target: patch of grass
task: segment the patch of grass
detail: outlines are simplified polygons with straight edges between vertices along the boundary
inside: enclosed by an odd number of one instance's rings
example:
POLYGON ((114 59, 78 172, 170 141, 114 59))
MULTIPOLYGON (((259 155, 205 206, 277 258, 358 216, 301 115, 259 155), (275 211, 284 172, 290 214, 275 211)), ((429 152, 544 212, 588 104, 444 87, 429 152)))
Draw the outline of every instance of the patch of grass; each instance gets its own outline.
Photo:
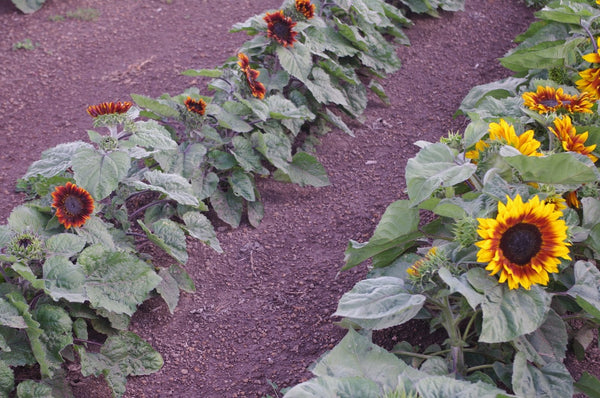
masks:
POLYGON ((100 11, 94 8, 78 8, 73 11, 69 11, 64 15, 59 14, 49 17, 49 20, 56 22, 61 22, 67 19, 71 19, 83 21, 96 21, 100 15, 100 11))
POLYGON ((27 38, 19 42, 17 42, 12 45, 12 49, 15 50, 23 49, 24 50, 30 50, 28 51, 34 50, 37 46, 39 44, 34 44, 31 39, 27 38))
POLYGON ((65 18, 64 16, 59 14, 60 15, 54 15, 49 17, 48 19, 53 22, 60 22, 65 20, 65 18))

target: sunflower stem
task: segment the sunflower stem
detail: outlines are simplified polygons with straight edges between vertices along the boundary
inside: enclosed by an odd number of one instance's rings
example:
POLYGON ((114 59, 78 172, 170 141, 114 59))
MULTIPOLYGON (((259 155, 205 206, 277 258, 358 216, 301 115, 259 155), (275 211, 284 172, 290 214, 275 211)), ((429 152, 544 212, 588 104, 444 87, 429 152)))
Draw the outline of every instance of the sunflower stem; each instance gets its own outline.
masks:
POLYGON ((129 215, 129 219, 132 219, 137 215, 141 213, 147 209, 153 206, 169 202, 171 200, 167 199, 163 199, 155 202, 152 202, 142 206, 129 215))
POLYGON ((455 374, 460 375, 464 374, 465 368, 464 360, 463 343, 460 331, 458 328, 458 323, 454 316, 448 296, 444 297, 443 305, 441 308, 442 325, 446 330, 448 334, 451 347, 450 349, 452 364, 452 369, 455 374))
POLYGON ((435 355, 433 355, 421 354, 408 351, 400 350, 393 350, 390 352, 397 355, 408 356, 423 359, 429 359, 435 357, 435 355))
POLYGON ((471 367, 467 369, 466 368, 466 373, 470 373, 478 370, 489 369, 493 368, 493 364, 483 364, 485 365, 480 365, 471 367))

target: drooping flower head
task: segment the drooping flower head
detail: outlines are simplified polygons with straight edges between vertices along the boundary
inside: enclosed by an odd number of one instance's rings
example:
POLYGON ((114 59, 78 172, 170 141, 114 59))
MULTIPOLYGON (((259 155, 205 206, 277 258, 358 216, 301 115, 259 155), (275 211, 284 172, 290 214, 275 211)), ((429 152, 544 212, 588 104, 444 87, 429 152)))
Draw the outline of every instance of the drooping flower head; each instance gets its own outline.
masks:
MULTIPOLYGON (((600 63, 600 49, 597 49, 595 52, 584 55, 582 58, 586 61, 590 63, 600 63)), ((597 38, 597 43, 598 45, 596 47, 600 46, 600 37, 597 38)))
POLYGON ((102 115, 118 114, 122 114, 127 112, 131 107, 132 103, 127 101, 123 102, 104 102, 100 104, 96 105, 92 105, 88 106, 87 111, 89 115, 95 118, 102 115))
POLYGON ((578 198, 576 190, 570 191, 563 195, 568 206, 575 209, 579 209, 581 207, 581 203, 578 198))
POLYGON ((83 226, 90 217, 94 209, 94 201, 90 194, 84 189, 68 181, 65 186, 57 186, 51 195, 53 199, 52 207, 56 209, 56 215, 60 224, 66 228, 83 226))
POLYGON ((302 14, 308 19, 310 19, 314 17, 315 9, 315 5, 311 4, 310 0, 296 0, 295 3, 296 10, 302 14))
POLYGON ((491 271, 491 276, 500 273, 499 283, 507 282, 510 289, 516 289, 521 286, 529 290, 533 284, 547 285, 549 278, 549 273, 557 273, 561 257, 570 261, 567 237, 567 227, 565 221, 560 219, 562 212, 556 209, 554 204, 541 202, 536 195, 524 204, 518 194, 514 200, 507 197, 507 204, 498 203, 498 212, 496 218, 479 218, 478 234, 483 239, 475 244, 480 248, 477 254, 477 262, 487 263, 486 270, 491 271))
POLYGON ((275 40, 285 47, 289 46, 293 48, 293 43, 296 41, 295 36, 298 34, 293 29, 297 24, 289 17, 285 16, 282 10, 272 13, 267 12, 264 19, 267 23, 268 30, 267 32, 267 36, 275 40))
POLYGON ((239 58, 238 64, 245 75, 249 86, 253 95, 254 96, 260 99, 263 99, 266 93, 266 89, 264 85, 260 82, 257 79, 260 74, 260 71, 250 68, 249 61, 248 57, 243 53, 238 53, 238 60, 239 58))
MULTIPOLYGON (((494 122, 489 124, 489 141, 511 146, 515 148, 524 155, 529 156, 542 156, 542 154, 537 151, 541 144, 539 141, 534 138, 534 130, 529 130, 520 135, 517 135, 513 126, 508 124, 504 119, 500 119, 499 123, 494 122)), ((465 155, 466 158, 477 160, 479 159, 480 153, 491 145, 481 139, 476 145, 475 150, 468 151, 465 155)))
POLYGON ((423 281, 423 278, 427 279, 431 277, 440 267, 446 263, 447 259, 445 254, 435 246, 432 246, 427 252, 424 257, 417 261, 405 271, 409 274, 410 279, 414 281, 423 281))
POLYGON ((592 68, 579 72, 581 79, 575 82, 579 90, 590 94, 592 100, 596 100, 600 98, 600 68, 592 68))
POLYGON ((576 152, 588 156, 594 163, 599 159, 594 155, 592 153, 596 147, 596 144, 585 147, 585 143, 588 138, 588 132, 577 134, 575 127, 572 125, 570 116, 565 115, 563 118, 556 118, 554 121, 555 129, 551 127, 548 127, 551 132, 561 141, 563 149, 566 151, 576 152))
POLYGON ((531 109, 540 113, 540 114, 564 110, 571 113, 592 113, 591 109, 593 105, 590 93, 585 93, 578 95, 571 95, 564 93, 562 88, 557 88, 538 86, 536 92, 529 92, 523 93, 524 105, 531 109))
POLYGON ((186 97, 188 98, 184 102, 188 111, 201 115, 205 114, 207 104, 206 103, 203 99, 200 99, 196 100, 190 97, 186 97))

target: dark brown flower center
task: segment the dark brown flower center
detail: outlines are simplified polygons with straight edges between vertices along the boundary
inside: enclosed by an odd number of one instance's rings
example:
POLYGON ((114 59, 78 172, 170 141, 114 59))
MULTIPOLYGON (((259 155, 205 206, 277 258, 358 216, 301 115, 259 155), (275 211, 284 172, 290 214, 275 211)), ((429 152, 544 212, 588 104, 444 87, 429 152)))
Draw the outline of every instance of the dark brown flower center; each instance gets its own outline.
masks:
POLYGON ((559 105, 558 101, 555 99, 546 99, 540 101, 541 104, 547 107, 554 107, 559 105))
POLYGON ((528 263, 540 250, 542 242, 542 235, 539 229, 535 225, 526 223, 519 223, 508 229, 502 236, 500 240, 500 248, 507 259, 513 263, 522 266, 528 263))
POLYGON ((82 214, 84 207, 82 200, 78 197, 72 195, 68 195, 64 202, 64 209, 68 214, 73 215, 77 215, 82 214))
POLYGON ((282 21, 278 21, 274 23, 273 30, 277 38, 278 38, 285 41, 289 41, 290 37, 290 26, 286 23, 282 21))
POLYGON ((26 249, 31 243, 32 245, 32 240, 28 238, 22 238, 18 240, 18 247, 26 249))

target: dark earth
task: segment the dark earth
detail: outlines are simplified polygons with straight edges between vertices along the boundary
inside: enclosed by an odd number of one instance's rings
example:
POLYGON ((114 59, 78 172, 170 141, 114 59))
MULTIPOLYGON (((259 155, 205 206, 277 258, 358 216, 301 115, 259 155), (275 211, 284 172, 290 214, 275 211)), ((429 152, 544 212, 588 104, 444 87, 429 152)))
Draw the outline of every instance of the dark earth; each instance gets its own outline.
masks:
MULTIPOLYGON (((411 41, 411 47, 397 47, 403 68, 382 82, 392 103, 388 108, 372 97, 363 123, 353 122, 354 138, 336 130, 323 138, 316 154, 328 172, 332 185, 325 188, 302 188, 266 178, 258 183, 265 205, 265 218, 257 230, 246 224, 234 230, 218 223, 218 236, 225 253, 220 255, 198 242, 189 241, 190 259, 186 268, 195 281, 198 292, 184 295, 173 316, 162 301, 154 298, 141 306, 130 328, 152 344, 164 357, 165 367, 153 376, 130 378, 125 397, 258 397, 276 394, 268 379, 281 388, 291 386, 311 377, 308 366, 346 334, 331 317, 342 294, 347 291, 365 274, 366 265, 340 273, 348 240, 367 241, 387 205, 405 195, 404 166, 416 152, 415 140, 435 140, 451 131, 463 131, 468 121, 452 116, 471 87, 511 75, 497 61, 515 44, 511 41, 533 22, 533 11, 517 0, 466 0, 465 12, 441 13, 439 18, 409 15, 415 25, 405 30, 411 41)), ((234 55, 247 36, 227 32, 233 24, 280 6, 280 0, 103 0, 48 0, 41 10, 28 16, 17 11, 9 0, 1 0, 0 9, 0 222, 4 222, 12 209, 24 200, 14 189, 16 182, 43 150, 60 143, 87 139, 86 130, 92 127, 85 107, 102 102, 130 100, 130 93, 156 97, 164 93, 174 95, 193 85, 207 95, 206 82, 181 75, 182 70, 216 67, 234 55), (31 49, 12 49, 27 39, 31 40, 31 49)), ((111 395, 102 379, 83 378, 72 368, 71 380, 77 398, 103 398, 111 395)), ((416 322, 384 332, 385 338, 421 342, 416 336, 426 336, 429 328, 416 322)), ((598 375, 600 355, 596 348, 588 353, 585 363, 568 357, 568 366, 576 379, 587 369, 598 375)), ((168 265, 168 259, 156 258, 160 264, 168 265)))

